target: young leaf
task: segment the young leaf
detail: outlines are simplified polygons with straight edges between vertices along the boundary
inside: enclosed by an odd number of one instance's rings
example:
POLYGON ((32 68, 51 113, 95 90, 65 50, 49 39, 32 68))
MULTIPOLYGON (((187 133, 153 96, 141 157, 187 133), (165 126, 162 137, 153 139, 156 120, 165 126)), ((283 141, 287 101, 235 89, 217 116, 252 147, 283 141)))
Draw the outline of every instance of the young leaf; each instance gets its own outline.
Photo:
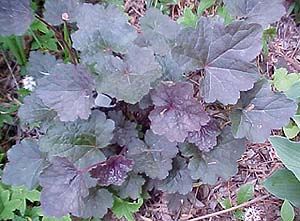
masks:
POLYGON ((112 210, 113 214, 118 218, 125 218, 129 221, 135 221, 133 214, 139 210, 143 203, 143 199, 140 198, 136 201, 138 202, 129 202, 125 200, 123 200, 117 197, 114 197, 114 204, 112 210))
POLYGON ((68 22, 74 22, 77 14, 78 7, 80 7, 79 0, 51 0, 45 2, 45 11, 44 16, 47 22, 48 22, 53 25, 58 25, 62 24, 65 20, 68 22))
POLYGON ((252 184, 243 184, 245 185, 241 186, 237 193, 237 201, 238 205, 239 205, 248 201, 253 197, 254 193, 254 185, 252 184))
POLYGON ((87 68, 83 65, 61 64, 57 64, 51 71, 50 75, 38 80, 38 86, 36 90, 38 97, 42 100, 44 104, 50 108, 55 110, 58 114, 61 121, 75 121, 78 117, 82 119, 87 119, 91 113, 91 108, 94 103, 92 95, 93 90, 95 85, 93 77, 87 68))
POLYGON ((138 199, 140 196, 142 192, 142 186, 144 185, 145 181, 145 180, 142 176, 141 176, 133 173, 129 174, 124 183, 120 186, 116 186, 112 187, 117 191, 119 196, 124 199, 128 198, 129 197, 134 200, 138 199))
POLYGON ((112 143, 116 143, 122 146, 128 145, 132 139, 138 138, 138 132, 136 129, 137 124, 126 120, 125 119, 125 118, 122 112, 123 111, 110 111, 108 114, 110 118, 114 121, 116 125, 115 124, 114 136, 111 142, 112 143))
POLYGON ((290 204, 288 200, 284 200, 284 201, 281 208, 281 217, 283 221, 293 221, 295 217, 295 214, 293 206, 290 204))
POLYGON ((76 216, 80 216, 81 212, 84 208, 84 203, 83 199, 89 195, 88 188, 84 181, 83 176, 72 163, 65 158, 61 157, 57 157, 52 160, 52 164, 43 171, 40 176, 40 183, 43 188, 41 194, 41 202, 43 213, 46 216, 59 218, 70 213, 76 216))
POLYGON ((95 67, 97 70, 98 74, 96 86, 98 92, 104 93, 116 98, 132 104, 138 102, 149 92, 151 84, 152 83, 161 76, 161 69, 159 65, 155 60, 153 53, 153 51, 147 48, 140 48, 136 46, 132 45, 129 49, 129 53, 125 54, 123 59, 116 57, 111 56, 106 59, 102 67, 96 66, 95 67))
POLYGON ((41 100, 36 94, 34 91, 31 95, 27 96, 24 98, 24 102, 21 106, 18 112, 18 115, 21 120, 30 124, 38 123, 42 122, 44 124, 51 121, 52 120, 56 117, 56 112, 52 110, 49 109, 41 100))
POLYGON ((52 68, 56 66, 56 64, 59 64, 63 62, 60 60, 56 60, 55 56, 52 55, 48 53, 45 54, 39 51, 31 51, 30 54, 28 63, 27 68, 28 75, 32 76, 35 79, 44 78, 42 77, 48 76, 51 72, 52 68))
POLYGON ((108 190, 104 189, 103 189, 91 188, 93 189, 89 189, 89 194, 87 197, 83 199, 84 204, 84 208, 81 212, 81 213, 80 217, 85 218, 95 217, 96 218, 102 218, 107 212, 109 208, 112 208, 113 204, 113 196, 108 190))
POLYGON ((185 195, 191 191, 192 191, 193 185, 193 180, 190 175, 187 165, 184 159, 180 158, 175 158, 173 161, 173 168, 170 172, 168 177, 164 180, 158 181, 157 186, 156 184, 157 189, 168 193, 177 193, 185 195))
POLYGON ((210 120, 207 125, 203 126, 202 126, 200 130, 196 131, 189 132, 187 139, 190 143, 194 143, 199 149, 200 151, 209 152, 213 147, 217 145, 217 136, 220 135, 221 132, 218 126, 216 121, 210 120))
POLYGON ((46 134, 40 138, 40 149, 44 152, 48 152, 50 158, 55 156, 66 157, 73 163, 77 166, 82 165, 89 166, 87 162, 92 160, 91 159, 92 154, 98 160, 94 163, 105 160, 105 156, 103 154, 98 148, 102 148, 108 145, 113 136, 114 124, 112 120, 106 118, 105 113, 95 110, 92 114, 88 120, 82 120, 78 119, 77 121, 65 123, 61 122, 54 122, 52 126, 49 127, 46 134))
POLYGON ((257 68, 249 62, 255 58, 261 51, 261 43, 260 36, 262 31, 260 25, 254 24, 250 25, 241 21, 234 22, 226 27, 221 19, 201 18, 198 23, 196 29, 188 28, 183 29, 178 35, 176 40, 177 46, 172 49, 172 55, 176 62, 185 69, 192 71, 200 69, 204 71, 203 90, 204 100, 211 103, 217 100, 225 104, 235 104, 240 96, 240 91, 245 91, 251 89, 259 78, 257 68))
POLYGON ((134 166, 133 170, 136 172, 145 172, 148 177, 154 178, 163 179, 168 176, 168 171, 172 169, 172 160, 176 155, 178 151, 176 145, 176 143, 168 141, 164 136, 160 136, 155 134, 150 130, 148 130, 145 135, 145 143, 141 140, 137 139, 132 140, 128 145, 127 157, 134 161, 134 166))
POLYGON ((286 11, 282 0, 242 0, 244 1, 236 0, 224 0, 224 2, 228 9, 231 15, 239 17, 243 17, 248 23, 257 23, 261 25, 265 28, 270 24, 271 24, 279 20, 284 15, 286 11))
POLYGON ((270 193, 274 195, 278 198, 285 200, 285 199, 292 203, 295 206, 299 208, 300 206, 300 183, 298 179, 296 178, 292 172, 286 169, 282 169, 277 171, 265 181, 264 181, 263 185, 270 193))
POLYGON ((193 97, 193 85, 188 83, 176 83, 178 84, 170 83, 163 83, 157 86, 155 90, 151 92, 151 97, 155 106, 154 110, 151 111, 149 118, 151 121, 151 128, 153 132, 160 135, 164 135, 172 142, 176 141, 179 142, 183 142, 188 135, 190 131, 200 130, 202 126, 206 125, 209 120, 209 116, 205 111, 203 105, 199 102, 193 97))
POLYGON ((8 158, 9 162, 5 166, 2 177, 2 181, 6 184, 16 186, 20 186, 25 185, 29 189, 33 189, 38 186, 39 183, 38 178, 42 170, 47 164, 46 156, 40 152, 39 148, 35 140, 24 139, 21 143, 13 146, 8 152, 8 158))
POLYGON ((161 11, 155 8, 151 8, 146 11, 145 16, 140 19, 140 23, 142 32, 143 32, 143 36, 155 53, 161 55, 166 55, 169 51, 171 47, 175 44, 175 39, 177 34, 180 30, 180 26, 168 16, 162 14, 161 11))
POLYGON ((30 5, 31 0, 2 0, 0 6, 0 35, 6 36, 13 35, 23 35, 27 30, 34 19, 34 16, 31 10, 30 5))
POLYGON ((245 150, 245 139, 236 139, 233 137, 229 127, 225 127, 223 131, 218 140, 218 145, 214 149, 207 153, 201 152, 199 150, 196 146, 187 144, 180 147, 180 150, 183 156, 187 157, 191 157, 188 165, 191 175, 193 179, 201 179, 202 182, 210 184, 215 184, 219 177, 223 178, 225 180, 237 172, 237 165, 236 161, 240 158, 242 154, 245 150))
POLYGON ((271 129, 279 129, 283 126, 287 124, 292 116, 296 113, 297 108, 297 104, 291 100, 287 98, 284 94, 280 93, 273 92, 270 85, 266 81, 262 80, 263 81, 258 82, 252 90, 243 93, 237 105, 237 109, 232 113, 230 117, 232 122, 232 130, 235 137, 238 138, 246 137, 248 139, 253 142, 263 142, 269 137, 271 129))
POLYGON ((119 186, 124 182, 127 176, 127 173, 132 170, 133 166, 133 161, 125 158, 124 157, 120 155, 116 155, 111 157, 106 161, 102 164, 97 165, 97 166, 90 171, 90 173, 92 177, 97 179, 99 185, 104 186, 108 186, 112 184, 119 186))
POLYGON ((300 142, 295 142, 291 141, 284 137, 274 136, 273 136, 269 139, 277 154, 285 166, 294 173, 296 177, 300 180, 300 171, 299 162, 300 154, 299 150, 300 146, 300 142))
POLYGON ((232 18, 228 11, 229 10, 225 7, 227 6, 222 5, 224 6, 219 6, 217 10, 217 14, 224 19, 224 24, 227 25, 231 24, 234 20, 234 18, 232 18))

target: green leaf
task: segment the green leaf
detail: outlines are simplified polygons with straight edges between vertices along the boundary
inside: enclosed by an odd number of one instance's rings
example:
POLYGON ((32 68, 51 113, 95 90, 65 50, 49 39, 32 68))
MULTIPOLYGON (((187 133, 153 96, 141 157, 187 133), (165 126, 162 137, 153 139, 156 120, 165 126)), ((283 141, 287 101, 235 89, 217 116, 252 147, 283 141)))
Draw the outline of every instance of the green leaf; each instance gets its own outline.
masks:
POLYGON ((294 100, 299 103, 300 101, 300 80, 298 81, 293 84, 292 85, 286 92, 287 97, 289 97, 289 98, 294 100))
POLYGON ((292 73, 288 74, 288 72, 285 68, 281 68, 276 70, 275 71, 273 77, 274 79, 271 81, 274 86, 277 90, 285 92, 289 90, 293 84, 297 81, 300 81, 300 74, 292 73))
POLYGON ((229 13, 226 7, 224 6, 219 6, 217 10, 217 14, 224 19, 224 24, 227 25, 231 24, 234 20, 234 19, 229 13))
POLYGON ((300 128, 300 114, 299 116, 298 114, 294 116, 293 119, 295 123, 296 123, 299 128, 300 128))
POLYGON ((237 193, 237 201, 238 205, 239 205, 248 201, 253 197, 254 193, 254 185, 252 184, 246 184, 242 186, 241 187, 237 193))
POLYGON ((231 203, 229 198, 225 198, 227 199, 218 199, 219 204, 221 205, 223 209, 228 209, 232 207, 231 203))
POLYGON ((34 190, 30 191, 23 187, 12 187, 12 191, 11 200, 19 200, 22 202, 19 208, 20 213, 24 216, 25 215, 26 205, 26 200, 28 200, 31 202, 39 201, 40 199, 40 193, 38 190, 34 190))
POLYGON ((139 199, 135 202, 131 202, 124 200, 121 199, 117 197, 114 197, 114 204, 112 210, 112 211, 117 218, 125 218, 129 221, 135 221, 133 214, 138 211, 140 210, 138 209, 142 206, 143 202, 143 199, 139 199))
POLYGON ((72 221, 71 217, 69 216, 71 215, 66 215, 68 216, 65 216, 61 218, 54 218, 44 217, 43 216, 42 221, 72 221))
POLYGON ((296 137, 300 131, 300 128, 292 121, 290 121, 288 125, 284 127, 283 128, 284 134, 285 134, 287 138, 291 139, 296 137))
POLYGON ((282 169, 277 171, 265 181, 264 180, 263 186, 272 194, 281 199, 286 199, 290 201, 293 205, 299 208, 300 208, 300 183, 298 179, 296 178, 292 172, 286 169, 282 169))
POLYGON ((293 206, 290 204, 288 200, 284 200, 284 201, 281 208, 281 217, 283 221, 293 221, 295 217, 295 214, 293 206))
POLYGON ((214 5, 216 0, 201 0, 198 6, 197 13, 198 16, 201 16, 202 15, 204 11, 208 9, 214 5))
POLYGON ((185 8, 182 16, 178 18, 177 22, 182 25, 186 27, 191 27, 195 28, 197 24, 198 18, 198 16, 197 15, 193 13, 192 8, 193 10, 193 6, 190 6, 185 8))
POLYGON ((300 180, 300 165, 299 161, 300 157, 300 142, 295 142, 291 141, 284 137, 274 136, 269 139, 274 148, 275 149, 277 154, 285 166, 294 173, 296 177, 300 180))

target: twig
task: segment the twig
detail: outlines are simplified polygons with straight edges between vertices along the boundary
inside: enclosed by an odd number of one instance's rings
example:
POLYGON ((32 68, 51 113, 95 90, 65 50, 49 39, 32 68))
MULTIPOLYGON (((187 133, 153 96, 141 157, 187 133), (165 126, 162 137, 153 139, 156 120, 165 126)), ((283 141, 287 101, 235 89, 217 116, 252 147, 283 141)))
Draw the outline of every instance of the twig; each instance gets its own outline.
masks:
POLYGON ((264 199, 268 197, 268 195, 266 195, 261 197, 260 197, 244 203, 230 208, 228 209, 223 210, 213 213, 202 216, 187 220, 188 221, 197 221, 213 217, 227 213, 241 208, 246 207, 250 205, 258 202, 263 200, 264 199))
POLYGON ((10 72, 10 74, 11 74, 14 81, 18 90, 20 89, 17 81, 15 77, 12 69, 6 57, 5 52, 1 53, 3 54, 3 57, 6 64, 10 72))
POLYGON ((41 17, 39 15, 35 15, 35 17, 43 23, 50 29, 54 32, 56 36, 63 44, 65 48, 69 51, 72 62, 72 63, 76 65, 78 63, 75 61, 79 60, 75 57, 77 56, 74 54, 72 49, 65 40, 63 35, 58 31, 51 25, 41 17))

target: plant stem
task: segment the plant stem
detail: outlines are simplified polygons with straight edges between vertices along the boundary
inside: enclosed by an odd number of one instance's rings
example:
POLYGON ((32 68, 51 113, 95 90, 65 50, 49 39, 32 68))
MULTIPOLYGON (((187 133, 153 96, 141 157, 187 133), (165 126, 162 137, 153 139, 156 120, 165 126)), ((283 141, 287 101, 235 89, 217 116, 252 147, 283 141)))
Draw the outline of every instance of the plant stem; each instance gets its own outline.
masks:
POLYGON ((71 62, 75 65, 77 64, 76 60, 76 55, 74 54, 72 49, 65 40, 63 35, 58 31, 51 25, 46 21, 38 15, 35 15, 35 17, 41 21, 43 23, 50 29, 54 32, 57 37, 62 43, 67 50, 69 51, 71 60, 73 61, 71 62))
POLYGON ((268 197, 268 195, 267 195, 260 197, 244 203, 230 208, 228 209, 223 210, 210 214, 205 215, 200 217, 197 217, 192 219, 186 220, 189 221, 197 221, 213 217, 227 213, 241 208, 246 207, 250 205, 258 202, 263 200, 264 199, 268 197))

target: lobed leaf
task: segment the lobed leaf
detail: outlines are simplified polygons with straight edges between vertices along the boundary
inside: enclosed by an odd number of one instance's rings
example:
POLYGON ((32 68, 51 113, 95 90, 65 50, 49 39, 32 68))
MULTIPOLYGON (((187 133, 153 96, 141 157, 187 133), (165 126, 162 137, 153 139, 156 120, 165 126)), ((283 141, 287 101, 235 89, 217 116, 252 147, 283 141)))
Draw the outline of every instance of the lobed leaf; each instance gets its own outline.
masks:
POLYGON ((200 151, 209 152, 213 147, 217 145, 217 135, 218 137, 221 133, 216 121, 212 120, 210 120, 207 125, 202 126, 200 130, 189 132, 187 139, 190 143, 194 143, 199 149, 200 151))
POLYGON ((161 76, 161 69, 159 65, 155 60, 152 50, 145 48, 140 48, 136 46, 132 45, 128 50, 130 51, 125 54, 122 59, 118 57, 112 57, 114 56, 107 57, 102 67, 95 66, 98 73, 97 81, 96 86, 98 92, 105 93, 120 100, 133 104, 140 101, 149 91, 152 83, 161 76))
POLYGON ((99 185, 104 186, 108 186, 112 184, 119 186, 124 182, 127 176, 127 173, 132 170, 133 166, 133 161, 129 159, 127 159, 120 155, 116 155, 111 157, 106 161, 101 164, 99 164, 90 171, 90 173, 92 177, 97 179, 99 185))
POLYGON ((237 109, 232 113, 230 117, 232 122, 232 130, 235 137, 238 138, 246 137, 248 139, 253 142, 263 142, 269 137, 271 129, 279 129, 287 124, 292 116, 296 113, 297 107, 296 103, 286 97, 284 94, 280 93, 273 92, 270 85, 266 81, 262 80, 263 81, 258 82, 252 90, 243 93, 237 105, 237 109))
POLYGON ((38 146, 37 142, 33 140, 28 139, 24 139, 20 144, 15 144, 12 148, 8 150, 7 155, 8 153, 8 162, 5 167, 3 173, 2 177, 2 181, 6 184, 16 186, 20 186, 24 185, 29 189, 35 189, 39 184, 38 178, 42 170, 48 163, 45 154, 41 153, 38 146))
POLYGON ((249 23, 257 23, 261 25, 265 28, 270 24, 271 24, 279 20, 284 15, 286 11, 282 0, 224 0, 224 2, 228 9, 231 15, 244 18, 245 21, 249 23))
POLYGON ((78 120, 74 122, 62 123, 64 122, 54 122, 52 126, 50 126, 46 134, 40 138, 40 149, 44 152, 48 152, 49 157, 52 158, 56 156, 65 157, 81 169, 92 164, 105 160, 106 158, 100 149, 108 145, 113 136, 114 124, 112 120, 106 118, 105 114, 96 110, 92 114, 88 120, 78 120))
POLYGON ((21 106, 18 112, 18 115, 20 119, 30 124, 42 122, 44 125, 48 123, 56 117, 56 115, 55 111, 49 109, 41 100, 36 94, 34 91, 31 95, 27 96, 24 98, 24 102, 21 106))
POLYGON ((145 16, 140 19, 140 23, 142 32, 143 32, 143 36, 155 53, 161 55, 166 55, 169 51, 172 46, 175 45, 175 39, 178 32, 180 31, 181 27, 174 21, 168 16, 162 14, 161 11, 155 8, 151 8, 146 11, 145 16))
POLYGON ((149 118, 151 121, 151 128, 153 132, 160 135, 164 135, 172 142, 176 141, 179 142, 184 142, 185 138, 188 137, 189 132, 192 131, 200 130, 202 126, 206 125, 209 120, 209 116, 205 111, 203 105, 194 98, 193 97, 193 86, 188 83, 176 83, 178 84, 170 83, 163 83, 157 86, 155 90, 151 92, 151 97, 155 106, 154 110, 151 111, 149 118))
POLYGON ((111 143, 116 143, 122 146, 128 145, 132 139, 138 138, 138 132, 136 129, 137 124, 126 120, 122 112, 123 111, 110 111, 108 114, 111 119, 115 122, 115 126, 114 135, 112 140, 111 143))
POLYGON ((63 62, 60 60, 56 60, 55 56, 52 55, 48 53, 45 54, 39 51, 32 51, 31 53, 30 51, 29 60, 27 66, 27 71, 30 76, 34 77, 34 79, 39 79, 49 75, 51 72, 52 68, 56 66, 57 64, 61 64, 63 62))
POLYGON ((102 218, 107 212, 109 208, 112 208, 113 204, 113 194, 111 194, 108 190, 104 189, 103 189, 91 188, 93 189, 89 189, 89 195, 83 199, 84 204, 84 208, 81 212, 80 217, 84 218, 88 218, 92 217, 97 218, 102 218))
POLYGON ((175 158, 173 161, 173 168, 170 172, 169 176, 165 179, 157 182, 159 183, 156 185, 157 189, 168 193, 173 193, 186 194, 192 191, 193 185, 193 180, 190 175, 186 162, 181 158, 175 158))
POLYGON ((23 35, 27 30, 34 19, 34 16, 31 9, 30 4, 31 0, 1 0, 0 9, 0 35, 6 36, 13 35, 23 35))
POLYGON ((89 195, 87 184, 84 181, 82 173, 66 158, 61 157, 57 157, 52 160, 52 164, 48 167, 44 169, 40 176, 40 183, 43 188, 41 194, 41 203, 43 214, 50 217, 54 217, 59 218, 70 213, 76 216, 80 216, 82 211, 84 207, 84 203, 83 199, 89 195))
POLYGON ((219 177, 225 180, 237 172, 237 161, 241 156, 245 150, 245 139, 235 139, 232 134, 229 127, 225 127, 222 132, 218 141, 218 145, 214 149, 209 152, 200 152, 196 146, 188 144, 181 145, 180 150, 183 156, 190 158, 188 166, 192 179, 201 179, 202 182, 209 184, 215 184, 219 177))
POLYGON ((172 160, 176 155, 178 151, 176 145, 176 143, 168 141, 164 136, 160 136, 155 134, 149 129, 145 134, 145 143, 141 140, 137 139, 132 140, 128 145, 127 157, 134 161, 134 165, 133 170, 136 172, 145 172, 148 177, 152 178, 163 179, 168 176, 168 171, 172 169, 172 160))
POLYGON ((145 183, 145 179, 141 176, 130 172, 124 183, 120 186, 114 186, 113 189, 117 191, 119 196, 124 199, 128 198, 128 197, 134 200, 139 199, 142 192, 142 187, 145 183))
POLYGON ((102 68, 104 57, 111 55, 113 52, 122 54, 127 52, 127 47, 132 44, 137 35, 133 27, 128 24, 128 19, 123 12, 122 12, 114 5, 109 5, 106 9, 104 6, 100 5, 83 4, 77 12, 76 19, 79 30, 72 34, 73 44, 75 48, 81 52, 81 60, 86 63, 95 65, 96 69, 102 70, 102 68))
POLYGON ((51 0, 45 2, 45 9, 44 16, 46 21, 53 25, 58 25, 62 24, 65 20, 68 22, 72 22, 76 21, 77 11, 81 6, 80 1, 78 0, 51 0))
POLYGON ((38 80, 38 86, 36 90, 37 95, 43 102, 47 106, 51 109, 56 111, 61 121, 75 121, 78 117, 82 119, 87 119, 91 113, 91 108, 94 103, 92 95, 93 90, 95 85, 93 77, 87 68, 83 65, 62 64, 58 64, 50 71, 50 75, 38 80))
POLYGON ((139 210, 143 203, 143 199, 139 198, 136 202, 131 202, 124 200, 121 199, 117 197, 114 197, 114 204, 112 210, 113 214, 118 218, 125 218, 129 221, 135 221, 133 214, 139 210))
POLYGON ((217 100, 224 104, 235 104, 240 96, 240 91, 246 91, 252 88, 255 82, 260 78, 256 67, 249 62, 255 58, 261 52, 261 36, 262 30, 260 25, 254 24, 248 24, 241 21, 237 21, 225 26, 221 19, 201 18, 198 23, 196 29, 190 28, 183 29, 178 35, 176 41, 176 46, 172 50, 172 55, 176 62, 186 70, 194 71, 197 70, 203 70, 204 76, 201 89, 204 96, 205 101, 209 103, 213 102, 217 100))

